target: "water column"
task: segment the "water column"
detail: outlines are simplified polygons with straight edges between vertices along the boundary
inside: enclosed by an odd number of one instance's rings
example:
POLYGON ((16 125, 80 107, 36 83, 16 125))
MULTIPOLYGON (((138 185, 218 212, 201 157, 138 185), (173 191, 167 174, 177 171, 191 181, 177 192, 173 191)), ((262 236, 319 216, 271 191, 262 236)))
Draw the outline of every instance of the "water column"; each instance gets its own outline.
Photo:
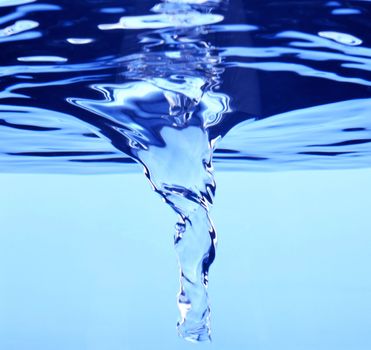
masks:
POLYGON ((208 41, 203 39, 208 35, 209 25, 223 21, 223 16, 214 13, 221 1, 169 0, 156 4, 149 15, 121 17, 119 23, 99 25, 101 30, 112 30, 119 29, 132 30, 141 29, 138 39, 142 47, 141 51, 121 58, 122 72, 120 76, 121 81, 116 84, 94 87, 105 95, 106 102, 81 101, 77 103, 107 119, 113 130, 122 137, 110 137, 112 143, 144 166, 146 175, 153 188, 179 216, 174 240, 180 268, 180 290, 178 296, 178 304, 181 315, 178 325, 179 334, 187 340, 200 341, 210 340, 210 312, 207 290, 209 268, 215 257, 216 234, 209 216, 209 209, 215 193, 212 162, 213 144, 208 133, 208 127, 217 123, 228 109, 228 98, 223 94, 214 91, 220 82, 220 77, 223 70, 220 66, 220 58, 208 41), (149 29, 143 33, 143 28, 149 29))

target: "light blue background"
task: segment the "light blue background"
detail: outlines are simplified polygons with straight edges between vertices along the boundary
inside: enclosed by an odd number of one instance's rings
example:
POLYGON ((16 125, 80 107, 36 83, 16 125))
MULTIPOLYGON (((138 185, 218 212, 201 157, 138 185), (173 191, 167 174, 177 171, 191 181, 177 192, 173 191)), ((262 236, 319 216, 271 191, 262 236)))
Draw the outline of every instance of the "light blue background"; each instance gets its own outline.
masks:
POLYGON ((177 349, 332 350, 369 350, 371 346, 371 184, 371 170, 264 173, 231 173, 221 172, 217 174, 217 195, 212 213, 219 236, 217 259, 211 270, 209 291, 212 304, 213 343, 201 345, 189 344, 176 337, 175 324, 178 316, 175 296, 178 289, 178 270, 172 243, 175 215, 151 190, 144 177, 138 174, 90 176, 64 175, 0 175, 0 350, 110 350, 177 349))

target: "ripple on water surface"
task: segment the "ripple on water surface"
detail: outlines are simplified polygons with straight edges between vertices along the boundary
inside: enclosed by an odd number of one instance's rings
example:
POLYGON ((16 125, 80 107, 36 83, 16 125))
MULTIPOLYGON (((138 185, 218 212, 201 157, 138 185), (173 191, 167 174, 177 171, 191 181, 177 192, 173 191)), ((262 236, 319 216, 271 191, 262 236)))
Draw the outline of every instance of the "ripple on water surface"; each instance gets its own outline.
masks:
POLYGON ((174 241, 181 271, 178 304, 181 316, 178 326, 179 333, 188 340, 201 341, 210 339, 210 312, 207 290, 209 268, 215 257, 216 234, 208 213, 215 193, 213 162, 219 168, 267 171, 287 169, 320 169, 369 167, 371 163, 371 41, 370 2, 350 1, 323 2, 215 0, 121 1, 74 1, 1 0, 0 5, 0 42, 1 50, 0 73, 0 171, 77 173, 122 172, 143 168, 152 186, 179 216, 174 241))

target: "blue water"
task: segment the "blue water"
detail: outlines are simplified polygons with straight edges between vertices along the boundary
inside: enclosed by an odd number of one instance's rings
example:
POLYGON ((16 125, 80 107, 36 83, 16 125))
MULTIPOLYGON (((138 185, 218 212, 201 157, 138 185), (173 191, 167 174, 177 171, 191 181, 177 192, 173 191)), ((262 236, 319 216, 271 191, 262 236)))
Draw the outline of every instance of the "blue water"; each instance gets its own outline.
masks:
POLYGON ((371 166, 371 9, 369 1, 207 1, 187 0, 149 1, 77 1, 0 0, 0 85, 0 171, 4 173, 122 174, 143 169, 152 187, 178 215, 174 240, 180 271, 179 311, 178 333, 188 341, 210 340, 210 309, 207 289, 209 268, 215 259, 216 233, 209 212, 214 200, 216 184, 214 170, 258 171, 354 169, 367 168, 371 166))

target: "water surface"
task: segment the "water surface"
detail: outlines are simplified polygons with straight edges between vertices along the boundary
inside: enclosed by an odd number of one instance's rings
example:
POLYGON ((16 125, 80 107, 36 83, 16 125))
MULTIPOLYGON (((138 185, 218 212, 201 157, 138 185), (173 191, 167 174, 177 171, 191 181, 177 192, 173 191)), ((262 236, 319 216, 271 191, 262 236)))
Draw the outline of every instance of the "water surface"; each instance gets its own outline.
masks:
POLYGON ((370 166, 371 118, 371 35, 370 6, 368 1, 213 1, 178 0, 133 2, 86 0, 73 3, 69 1, 7 0, 0 4, 1 85, 0 124, 0 171, 11 173, 122 173, 142 169, 153 188, 178 215, 174 242, 180 267, 180 289, 177 300, 181 315, 178 324, 178 333, 188 340, 201 341, 210 339, 210 310, 207 291, 209 267, 215 259, 216 234, 209 212, 215 193, 214 168, 255 171, 361 168, 370 166))

